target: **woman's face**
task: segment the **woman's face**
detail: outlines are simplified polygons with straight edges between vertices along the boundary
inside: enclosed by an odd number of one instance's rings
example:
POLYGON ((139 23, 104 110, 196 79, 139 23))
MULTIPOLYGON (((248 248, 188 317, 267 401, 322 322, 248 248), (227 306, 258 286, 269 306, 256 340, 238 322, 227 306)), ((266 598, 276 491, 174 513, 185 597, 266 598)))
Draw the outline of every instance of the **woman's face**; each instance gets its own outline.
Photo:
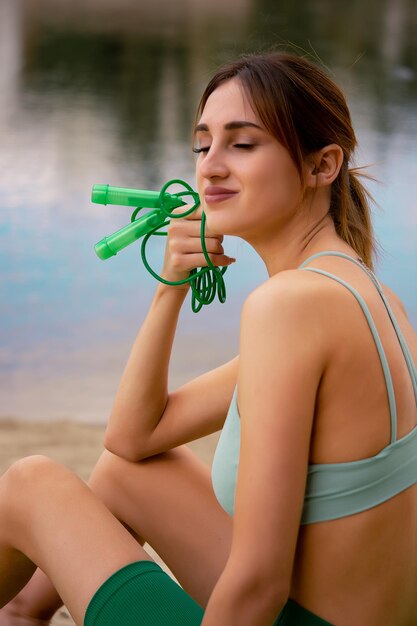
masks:
POLYGON ((286 148, 267 131, 252 108, 239 79, 231 79, 218 87, 209 97, 196 128, 195 139, 195 149, 198 154, 196 169, 198 190, 209 228, 213 233, 235 235, 254 242, 274 233, 272 229, 281 228, 294 216, 302 200, 302 185, 298 171, 286 148))

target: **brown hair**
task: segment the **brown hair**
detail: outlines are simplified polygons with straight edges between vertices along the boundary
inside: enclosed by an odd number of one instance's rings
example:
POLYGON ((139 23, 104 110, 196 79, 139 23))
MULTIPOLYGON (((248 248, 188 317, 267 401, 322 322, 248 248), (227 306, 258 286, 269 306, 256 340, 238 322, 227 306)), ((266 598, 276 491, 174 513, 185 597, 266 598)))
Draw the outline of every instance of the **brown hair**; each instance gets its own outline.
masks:
POLYGON ((338 235, 352 247, 368 266, 372 269, 375 244, 372 228, 369 203, 370 195, 358 179, 358 170, 348 166, 357 143, 345 97, 339 88, 322 69, 305 58, 282 52, 272 52, 258 55, 245 55, 219 69, 207 85, 199 104, 197 115, 201 114, 210 95, 220 84, 232 78, 239 78, 260 119, 270 133, 276 137, 288 150, 302 178, 302 165, 306 156, 332 143, 338 144, 343 150, 344 159, 339 175, 332 185, 330 211, 338 235))

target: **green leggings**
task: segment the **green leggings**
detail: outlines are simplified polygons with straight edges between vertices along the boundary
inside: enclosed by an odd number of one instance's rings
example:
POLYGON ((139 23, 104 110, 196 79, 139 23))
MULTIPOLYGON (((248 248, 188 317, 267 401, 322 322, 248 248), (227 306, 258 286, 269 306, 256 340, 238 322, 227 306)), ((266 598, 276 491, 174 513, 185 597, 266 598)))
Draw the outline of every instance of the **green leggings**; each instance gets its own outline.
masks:
MULTIPOLYGON (((111 576, 97 591, 90 602, 85 615, 84 626, 198 626, 202 622, 204 611, 193 599, 153 561, 138 561, 126 566, 111 576)), ((332 626, 325 621, 306 610, 290 599, 275 622, 273 626, 332 626)))

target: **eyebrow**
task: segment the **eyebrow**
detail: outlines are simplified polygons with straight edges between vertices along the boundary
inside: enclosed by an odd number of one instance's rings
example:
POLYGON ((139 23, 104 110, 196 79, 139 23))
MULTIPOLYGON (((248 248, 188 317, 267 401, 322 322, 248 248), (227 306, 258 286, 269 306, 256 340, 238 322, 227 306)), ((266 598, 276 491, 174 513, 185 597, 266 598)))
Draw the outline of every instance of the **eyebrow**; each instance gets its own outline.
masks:
MULTIPOLYGON (((263 130, 262 127, 252 122, 246 121, 232 121, 224 125, 224 130, 234 130, 242 128, 251 127, 263 130)), ((199 123, 194 129, 194 133, 200 132, 209 131, 208 125, 203 123, 199 123)))

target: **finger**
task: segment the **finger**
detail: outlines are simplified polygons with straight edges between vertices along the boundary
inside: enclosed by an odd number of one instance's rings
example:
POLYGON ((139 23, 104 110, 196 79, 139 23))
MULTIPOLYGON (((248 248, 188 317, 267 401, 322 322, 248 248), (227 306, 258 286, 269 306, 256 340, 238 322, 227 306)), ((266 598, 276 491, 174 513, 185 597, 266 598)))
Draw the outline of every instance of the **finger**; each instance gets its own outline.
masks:
MULTIPOLYGON (((176 219, 171 221, 168 230, 172 238, 173 235, 181 237, 190 237, 201 238, 201 221, 195 220, 184 220, 176 219)), ((221 242, 223 241, 223 235, 218 235, 212 234, 206 230, 205 233, 205 239, 211 238, 216 239, 221 242)))
MULTIPOLYGON (((190 214, 184 217, 183 219, 190 223, 197 222, 201 223, 201 221, 203 214, 203 210, 201 204, 197 209, 190 214)), ((191 204, 186 206, 177 208, 172 212, 175 214, 180 215, 193 206, 191 204)), ((223 235, 217 233, 211 232, 207 225, 205 227, 205 235, 210 236, 223 237, 223 235)), ((174 218, 174 222, 177 218, 174 218)))
MULTIPOLYGON (((203 214, 203 210, 201 205, 199 205, 194 211, 187 216, 187 219, 192 220, 201 220, 203 214)), ((189 205, 189 209, 190 208, 194 205, 189 205)))
POLYGON ((206 224, 205 229, 205 237, 215 237, 219 239, 222 242, 224 237, 223 234, 216 233, 210 230, 206 224))
MULTIPOLYGON (((184 216, 183 220, 184 219, 190 220, 201 219, 203 211, 201 206, 198 206, 193 212, 188 215, 184 216)), ((180 216, 188 211, 195 205, 191 204, 187 204, 176 208, 171 211, 171 214, 180 216)))
MULTIPOLYGON (((205 256, 201 253, 193 253, 184 255, 184 260, 188 269, 191 269, 201 267, 207 267, 208 265, 205 256)), ((226 266, 230 265, 236 261, 236 259, 223 254, 209 254, 208 256, 212 264, 217 267, 226 266)))
MULTIPOLYGON (((190 221, 191 222, 195 222, 197 221, 201 223, 201 222, 203 215, 203 210, 201 206, 199 206, 197 210, 190 214, 186 219, 190 221)), ((223 235, 212 231, 211 232, 206 222, 205 227, 205 236, 209 236, 216 237, 223 239, 223 235)))
MULTIPOLYGON (((175 241, 171 243, 171 250, 177 252, 181 252, 185 254, 196 253, 202 253, 202 247, 201 242, 199 238, 188 238, 183 241, 175 241)), ((214 238, 210 238, 205 240, 205 247, 208 253, 213 254, 224 254, 224 250, 222 244, 218 239, 214 238)))

